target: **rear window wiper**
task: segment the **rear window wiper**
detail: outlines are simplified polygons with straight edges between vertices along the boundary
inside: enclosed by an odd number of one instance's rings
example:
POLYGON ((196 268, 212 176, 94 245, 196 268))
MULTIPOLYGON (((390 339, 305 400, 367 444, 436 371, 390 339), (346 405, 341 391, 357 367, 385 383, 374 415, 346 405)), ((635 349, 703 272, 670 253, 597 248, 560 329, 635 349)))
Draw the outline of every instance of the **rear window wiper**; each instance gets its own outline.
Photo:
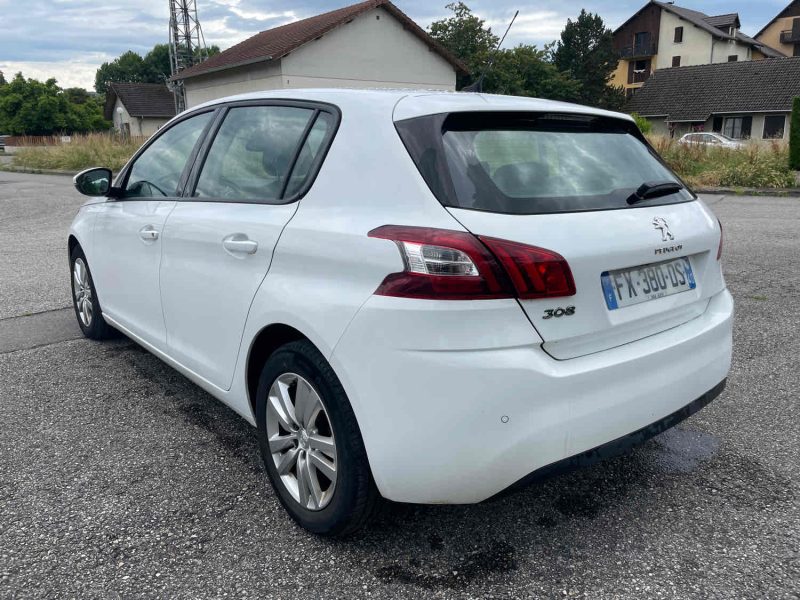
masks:
POLYGON ((661 197, 677 192, 685 188, 683 185, 674 181, 661 181, 659 182, 644 182, 637 190, 637 191, 627 198, 627 204, 632 205, 645 200, 661 197))

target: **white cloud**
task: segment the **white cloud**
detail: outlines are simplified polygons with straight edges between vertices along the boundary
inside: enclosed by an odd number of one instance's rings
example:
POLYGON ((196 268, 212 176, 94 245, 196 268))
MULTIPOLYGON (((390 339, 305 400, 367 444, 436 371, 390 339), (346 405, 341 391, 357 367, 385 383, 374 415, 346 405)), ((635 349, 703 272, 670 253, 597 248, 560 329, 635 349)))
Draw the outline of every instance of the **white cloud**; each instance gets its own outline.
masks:
POLYGON ((111 59, 107 57, 101 57, 81 60, 59 61, 16 61, 6 62, 0 61, 0 69, 8 81, 21 71, 25 77, 44 81, 50 78, 56 78, 61 88, 80 87, 90 90, 94 89, 95 74, 100 64, 111 59))
POLYGON ((255 10, 245 10, 241 9, 236 6, 230 6, 229 8, 230 12, 243 19, 261 21, 267 21, 280 19, 286 22, 298 21, 298 17, 294 11, 274 12, 266 12, 255 10))

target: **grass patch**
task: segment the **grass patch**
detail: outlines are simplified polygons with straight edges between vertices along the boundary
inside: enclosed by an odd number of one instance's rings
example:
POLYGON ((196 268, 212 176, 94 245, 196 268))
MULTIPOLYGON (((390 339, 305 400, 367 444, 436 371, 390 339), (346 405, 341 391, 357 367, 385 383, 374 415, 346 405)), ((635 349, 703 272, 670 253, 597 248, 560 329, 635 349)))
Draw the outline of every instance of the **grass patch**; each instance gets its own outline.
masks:
POLYGON ((681 145, 675 140, 665 137, 651 137, 650 141, 658 152, 678 175, 692 187, 741 187, 764 188, 787 188, 796 186, 795 173, 789 168, 789 150, 786 142, 750 142, 740 149, 719 148, 696 145, 681 145))
POLYGON ((144 142, 144 138, 124 139, 106 134, 91 134, 87 135, 73 135, 70 143, 47 146, 19 147, 13 156, 13 166, 35 169, 44 169, 78 171, 91 167, 106 167, 116 171, 120 169, 144 142))

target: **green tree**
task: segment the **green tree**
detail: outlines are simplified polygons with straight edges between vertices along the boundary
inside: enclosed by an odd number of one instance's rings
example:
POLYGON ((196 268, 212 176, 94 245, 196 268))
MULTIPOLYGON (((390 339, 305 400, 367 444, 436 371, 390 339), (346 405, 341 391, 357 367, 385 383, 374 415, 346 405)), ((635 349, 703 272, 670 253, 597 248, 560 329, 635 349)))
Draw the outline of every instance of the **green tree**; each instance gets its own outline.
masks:
POLYGON ((95 91, 103 95, 107 92, 109 83, 114 82, 121 82, 138 83, 150 81, 150 75, 143 59, 140 55, 132 51, 127 51, 119 57, 111 62, 103 63, 96 72, 95 83, 95 91))
POLYGON ((5 79, 2 71, 0 71, 0 85, 4 85, 6 84, 6 80, 5 79))
MULTIPOLYGON (((110 83, 164 83, 171 75, 170 51, 168 44, 157 44, 143 57, 130 49, 111 62, 103 63, 97 71, 95 81, 95 90, 101 94, 105 94, 110 83)), ((212 56, 220 53, 220 47, 213 45, 207 48, 207 56, 212 56)), ((195 53, 195 59, 199 61, 200 53, 196 48, 195 53)))
POLYGON ((474 15, 464 2, 446 4, 446 8, 453 12, 452 16, 432 23, 429 28, 429 34, 462 61, 471 72, 466 75, 459 75, 457 81, 457 88, 459 89, 475 81, 485 69, 488 58, 500 39, 492 33, 491 28, 485 27, 485 21, 474 15))
POLYGON ((793 108, 791 116, 790 129, 790 168, 800 171, 800 97, 795 97, 793 101, 793 108))
POLYGON ((59 88, 55 79, 50 79, 45 82, 25 78, 19 72, 10 82, 0 87, 0 131, 13 135, 50 135, 60 133, 76 133, 104 129, 110 125, 102 117, 102 106, 98 99, 89 97, 82 105, 72 102, 69 95, 59 88))
POLYGON ((552 59, 558 70, 569 75, 580 83, 582 90, 578 101, 589 105, 618 110, 623 106, 625 98, 622 89, 609 86, 612 76, 618 65, 618 58, 613 48, 612 31, 606 27, 601 17, 582 9, 576 21, 568 20, 562 33, 553 50, 552 59))
POLYGON ((526 96, 565 101, 573 101, 580 96, 581 88, 579 83, 564 73, 560 73, 555 66, 546 61, 546 51, 539 50, 533 45, 519 45, 514 48, 498 52, 492 68, 487 74, 483 83, 483 88, 486 92, 520 96, 526 96))

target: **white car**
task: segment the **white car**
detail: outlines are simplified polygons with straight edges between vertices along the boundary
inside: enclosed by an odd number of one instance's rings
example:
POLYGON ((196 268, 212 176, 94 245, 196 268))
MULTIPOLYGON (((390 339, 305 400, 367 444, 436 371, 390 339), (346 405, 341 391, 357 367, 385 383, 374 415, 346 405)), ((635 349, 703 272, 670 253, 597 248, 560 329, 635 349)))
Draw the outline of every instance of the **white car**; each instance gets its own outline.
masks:
POLYGON ((735 149, 739 149, 743 146, 742 142, 718 133, 701 133, 688 133, 681 137, 677 142, 683 145, 696 145, 720 147, 735 149))
POLYGON ((76 188, 90 196, 71 226, 69 249, 76 315, 87 338, 103 339, 117 329, 168 363, 256 426, 268 474, 284 507, 301 526, 319 534, 342 535, 364 525, 380 497, 408 503, 477 503, 537 477, 619 451, 671 427, 712 400, 722 391, 731 363, 733 303, 720 270, 721 229, 715 216, 659 159, 628 116, 552 101, 474 94, 401 91, 291 90, 249 94, 215 101, 180 114, 150 139, 113 180, 108 169, 89 169, 75 177, 76 188))

